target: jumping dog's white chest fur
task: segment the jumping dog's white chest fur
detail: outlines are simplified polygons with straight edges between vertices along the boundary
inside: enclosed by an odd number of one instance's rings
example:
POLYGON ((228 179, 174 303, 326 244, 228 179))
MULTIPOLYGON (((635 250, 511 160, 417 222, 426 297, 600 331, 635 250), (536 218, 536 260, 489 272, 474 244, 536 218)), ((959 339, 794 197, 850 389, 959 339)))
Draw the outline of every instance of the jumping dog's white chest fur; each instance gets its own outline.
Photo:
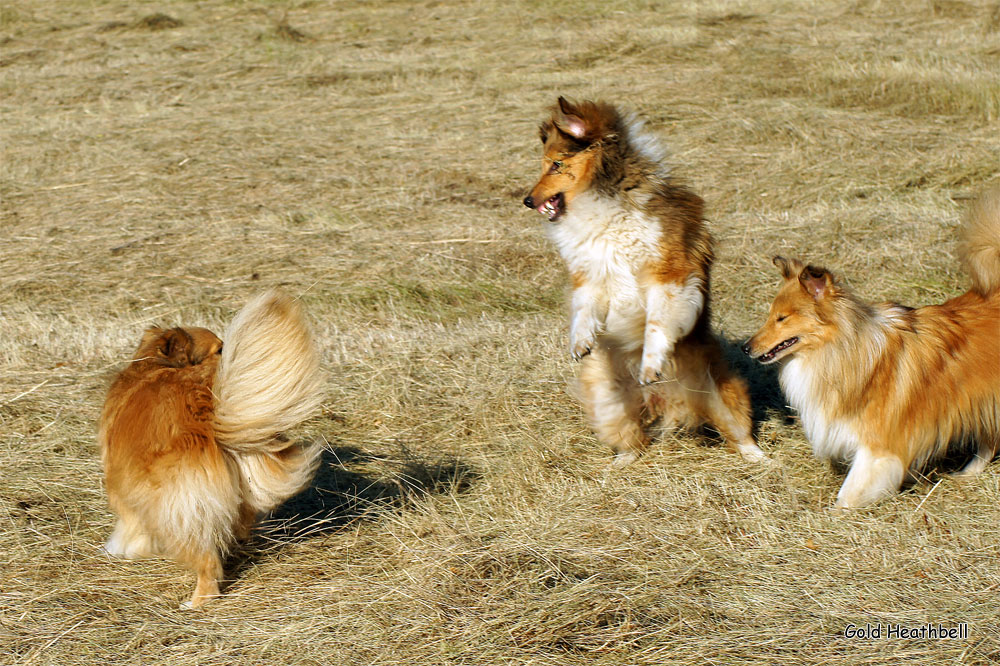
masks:
POLYGON ((627 210, 615 202, 582 193, 558 222, 549 226, 548 233, 566 262, 570 272, 583 277, 593 295, 599 302, 604 327, 603 334, 612 338, 620 346, 634 349, 642 346, 643 331, 646 321, 646 295, 638 278, 639 269, 657 259, 661 234, 659 221, 636 210, 627 210))

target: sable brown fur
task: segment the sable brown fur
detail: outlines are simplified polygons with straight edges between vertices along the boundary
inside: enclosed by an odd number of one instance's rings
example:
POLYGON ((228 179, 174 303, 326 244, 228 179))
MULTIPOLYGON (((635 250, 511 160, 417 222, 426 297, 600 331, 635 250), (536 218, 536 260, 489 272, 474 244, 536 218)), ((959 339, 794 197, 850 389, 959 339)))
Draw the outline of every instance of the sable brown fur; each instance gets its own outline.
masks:
POLYGON ((257 517, 305 486, 314 471, 319 451, 318 444, 300 445, 288 442, 278 430, 315 409, 319 396, 318 358, 298 304, 285 295, 271 291, 249 302, 227 330, 225 343, 205 328, 147 329, 131 363, 119 374, 108 391, 98 431, 109 503, 119 520, 104 549, 110 554, 129 558, 165 556, 185 565, 197 573, 197 586, 187 606, 196 608, 219 594, 223 557, 236 540, 246 538, 257 517), (219 410, 226 412, 226 437, 220 436, 219 410), (265 441, 256 434, 263 430, 272 433, 265 441), (242 368, 257 367, 256 373, 242 368))
POLYGON ((580 377, 585 411, 598 437, 615 451, 615 464, 628 464, 642 453, 649 443, 643 425, 661 416, 668 425, 696 425, 707 421, 723 434, 730 446, 749 459, 765 458, 752 438, 749 397, 744 382, 732 373, 710 328, 709 294, 712 240, 703 219, 703 200, 671 177, 665 164, 665 152, 637 118, 603 102, 571 102, 561 97, 539 129, 543 144, 542 175, 523 202, 548 218, 547 232, 568 264, 572 284, 571 355, 584 361, 580 377))
POLYGON ((975 455, 962 472, 972 476, 982 471, 1000 448, 1000 189, 991 189, 976 201, 961 229, 960 257, 973 278, 971 290, 944 303, 915 309, 891 303, 871 305, 859 300, 826 269, 779 257, 774 258, 785 279, 773 303, 765 326, 744 346, 748 354, 767 363, 782 361, 781 383, 793 406, 800 411, 804 427, 817 456, 851 461, 852 465, 835 504, 842 508, 863 506, 897 491, 907 473, 913 473, 954 446, 972 446, 975 455))

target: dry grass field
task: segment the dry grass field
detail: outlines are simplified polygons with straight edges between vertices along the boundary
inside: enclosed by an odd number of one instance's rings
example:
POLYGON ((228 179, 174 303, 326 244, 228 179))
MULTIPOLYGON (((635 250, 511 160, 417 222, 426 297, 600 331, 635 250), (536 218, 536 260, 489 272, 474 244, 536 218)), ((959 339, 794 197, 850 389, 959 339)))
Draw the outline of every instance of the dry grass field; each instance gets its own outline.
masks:
POLYGON ((864 297, 921 305, 963 292, 968 282, 953 258, 954 228, 969 197, 1000 172, 1000 3, 977 0, 514 1, 4 0, 0 13, 0 664, 602 665, 705 664, 988 664, 1000 660, 1000 462, 973 481, 959 482, 935 470, 894 499, 843 516, 829 513, 843 474, 816 460, 769 373, 733 357, 753 384, 761 445, 778 463, 770 468, 748 464, 699 433, 663 433, 640 463, 609 471, 610 454, 590 434, 573 392, 576 368, 568 353, 564 266, 543 235, 540 216, 519 203, 538 171, 537 123, 557 95, 607 99, 642 113, 671 147, 676 173, 706 198, 716 246, 713 324, 733 344, 759 327, 778 282, 771 255, 803 256, 834 268, 864 297), (199 611, 181 611, 194 577, 169 561, 113 562, 97 551, 111 529, 94 432, 105 390, 149 324, 223 326, 250 296, 276 284, 303 298, 322 347, 328 378, 323 410, 293 434, 323 440, 328 451, 313 486, 268 518, 228 564, 228 594, 199 611), (917 627, 929 622, 968 628, 962 639, 846 638, 848 624, 917 627))

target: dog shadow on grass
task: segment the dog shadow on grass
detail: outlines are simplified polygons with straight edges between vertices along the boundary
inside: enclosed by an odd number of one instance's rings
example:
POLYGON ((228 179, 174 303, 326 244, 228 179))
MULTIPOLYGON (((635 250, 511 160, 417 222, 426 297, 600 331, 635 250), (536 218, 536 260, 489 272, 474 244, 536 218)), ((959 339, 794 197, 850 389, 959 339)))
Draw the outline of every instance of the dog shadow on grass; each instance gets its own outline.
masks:
POLYGON ((352 446, 336 446, 324 450, 315 476, 309 486, 277 508, 258 526, 257 531, 270 538, 285 541, 301 541, 335 531, 353 521, 373 518, 393 508, 402 508, 422 496, 439 493, 464 492, 477 476, 470 466, 454 458, 422 459, 403 447, 392 455, 373 454, 352 446))
POLYGON ((788 406, 781 389, 778 379, 778 364, 764 365, 751 359, 741 350, 742 342, 725 339, 720 339, 724 354, 732 369, 747 381, 752 407, 752 416, 756 429, 758 424, 775 417, 787 421, 793 418, 793 412, 788 406))
MULTIPOLYGON (((732 370, 746 381, 750 396, 753 426, 753 433, 756 439, 761 423, 774 419, 790 424, 794 418, 794 413, 786 403, 778 379, 778 368, 774 365, 763 365, 747 357, 740 349, 742 342, 719 338, 726 361, 732 370)), ((706 423, 698 429, 703 438, 701 440, 705 446, 722 446, 724 441, 722 435, 706 423)))
POLYGON ((225 568, 230 581, 236 580, 263 553, 279 549, 285 544, 323 538, 343 530, 348 525, 360 520, 374 520, 394 510, 403 510, 421 497, 433 494, 458 493, 466 491, 479 476, 472 467, 458 459, 447 457, 423 459, 403 447, 391 455, 370 453, 353 446, 335 446, 324 449, 315 477, 308 487, 279 506, 257 524, 249 541, 243 544, 232 554, 225 568))

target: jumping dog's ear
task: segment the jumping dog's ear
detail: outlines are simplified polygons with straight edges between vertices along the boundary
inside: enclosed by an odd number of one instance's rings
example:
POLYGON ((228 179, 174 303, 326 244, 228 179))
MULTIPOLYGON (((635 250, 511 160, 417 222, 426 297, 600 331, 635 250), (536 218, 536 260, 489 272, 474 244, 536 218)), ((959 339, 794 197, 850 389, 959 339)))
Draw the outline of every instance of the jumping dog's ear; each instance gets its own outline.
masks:
POLYGON ((559 113, 555 114, 554 121, 557 128, 561 131, 579 140, 583 140, 587 133, 588 129, 586 124, 575 107, 561 95, 558 99, 558 109, 559 113))
POLYGON ((803 267, 798 279, 804 290, 815 300, 820 300, 829 293, 829 289, 833 284, 833 277, 825 268, 810 266, 803 267))

